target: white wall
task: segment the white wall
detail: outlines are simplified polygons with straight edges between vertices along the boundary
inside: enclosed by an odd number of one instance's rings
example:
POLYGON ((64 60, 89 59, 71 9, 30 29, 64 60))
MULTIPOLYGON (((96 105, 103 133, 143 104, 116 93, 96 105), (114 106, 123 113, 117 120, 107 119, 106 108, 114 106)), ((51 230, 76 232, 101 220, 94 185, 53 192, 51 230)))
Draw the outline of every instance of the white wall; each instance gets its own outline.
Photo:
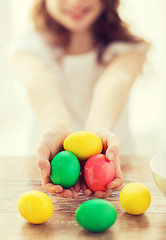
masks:
MULTIPOLYGON (((152 49, 148 57, 148 64, 146 64, 144 71, 144 75, 139 77, 135 83, 132 90, 130 100, 130 123, 134 138, 137 145, 136 154, 140 155, 144 155, 154 154, 162 150, 166 149, 166 110, 165 105, 166 99, 165 95, 166 83, 166 30, 165 25, 166 19, 165 15, 166 5, 166 0, 122 0, 121 14, 129 23, 132 22, 132 29, 139 33, 152 42, 152 49)), ((3 57, 7 44, 11 37, 11 35, 24 26, 27 15, 27 10, 30 4, 30 1, 15 0, 6 0, 4 1, 0 1, 0 27, 1 31, 0 46, 0 75, 1 79, 0 98, 0 155, 24 155, 28 137, 29 123, 28 117, 31 112, 26 96, 25 90, 20 86, 14 78, 12 73, 8 67, 5 58, 3 57)))
MULTIPOLYGON (((23 87, 19 85, 19 84, 14 77, 13 73, 9 67, 8 61, 6 57, 6 53, 7 47, 12 35, 13 31, 13 26, 15 23, 13 20, 13 8, 11 8, 11 0, 4 0, 0 2, 0 27, 1 31, 0 40, 0 82, 1 80, 0 89, 0 155, 24 155, 27 143, 28 129, 29 122, 28 121, 28 117, 31 110, 27 101, 25 91, 23 87)), ((22 17, 19 21, 23 24, 22 17)))
POLYGON ((137 1, 129 0, 123 0, 122 9, 122 16, 132 25, 131 29, 135 32, 140 34, 152 43, 151 51, 149 52, 147 64, 145 66, 144 75, 139 77, 135 83, 132 91, 130 105, 131 112, 130 119, 130 123, 135 139, 137 146, 137 153, 142 154, 144 153, 149 154, 164 150, 166 149, 166 139, 165 135, 166 131, 166 98, 165 94, 166 84, 166 29, 165 25, 166 21, 166 17, 165 13, 166 7, 166 0, 141 0, 137 1))

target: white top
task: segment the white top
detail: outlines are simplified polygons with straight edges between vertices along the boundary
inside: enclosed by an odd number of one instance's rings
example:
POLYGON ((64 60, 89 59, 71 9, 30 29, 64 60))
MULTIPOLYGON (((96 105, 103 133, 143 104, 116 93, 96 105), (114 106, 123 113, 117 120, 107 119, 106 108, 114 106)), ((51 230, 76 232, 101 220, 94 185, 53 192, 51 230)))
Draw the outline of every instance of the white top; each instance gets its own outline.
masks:
MULTIPOLYGON (((8 54, 10 55, 15 52, 20 50, 29 51, 34 53, 41 57, 42 59, 50 68, 56 75, 60 82, 62 87, 62 91, 63 95, 68 111, 72 125, 73 131, 84 130, 84 125, 89 109, 91 101, 93 88, 97 80, 101 75, 105 69, 104 65, 99 65, 96 60, 97 53, 95 50, 85 54, 77 55, 68 55, 63 57, 61 61, 58 60, 62 53, 57 47, 50 47, 39 34, 32 29, 27 30, 27 31, 16 37, 12 40, 8 50, 8 54)), ((126 106, 113 132, 118 136, 120 144, 120 153, 124 155, 129 154, 133 154, 132 140, 131 139, 130 130, 128 124, 128 103, 126 106)), ((145 46, 138 44, 132 44, 121 42, 117 42, 109 45, 106 50, 104 56, 104 61, 111 62, 114 57, 120 54, 122 54, 132 49, 140 51, 145 51, 145 46)), ((36 146, 38 145, 41 134, 41 128, 37 119, 32 119, 33 125, 32 127, 30 122, 30 128, 32 132, 32 139, 30 139, 30 144, 28 150, 28 154, 34 154, 36 150, 36 146)))

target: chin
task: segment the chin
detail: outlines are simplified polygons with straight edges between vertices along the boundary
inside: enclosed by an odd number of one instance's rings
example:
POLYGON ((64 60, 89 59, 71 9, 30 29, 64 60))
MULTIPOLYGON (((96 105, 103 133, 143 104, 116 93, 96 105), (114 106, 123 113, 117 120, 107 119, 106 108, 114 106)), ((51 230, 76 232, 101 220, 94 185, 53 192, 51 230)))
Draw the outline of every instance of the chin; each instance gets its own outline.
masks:
POLYGON ((74 33, 77 33, 86 31, 91 28, 90 27, 90 26, 86 24, 71 24, 69 25, 70 24, 66 25, 66 28, 70 31, 74 33))

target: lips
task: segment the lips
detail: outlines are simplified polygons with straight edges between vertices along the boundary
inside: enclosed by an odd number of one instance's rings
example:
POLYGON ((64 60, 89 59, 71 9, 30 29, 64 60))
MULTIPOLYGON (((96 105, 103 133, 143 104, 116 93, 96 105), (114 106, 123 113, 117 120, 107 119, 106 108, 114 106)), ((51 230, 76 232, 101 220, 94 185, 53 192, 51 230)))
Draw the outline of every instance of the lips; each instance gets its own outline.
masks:
POLYGON ((66 14, 72 18, 72 19, 77 20, 84 18, 90 11, 90 8, 86 7, 87 8, 84 8, 80 10, 76 11, 77 10, 72 11, 74 10, 66 10, 65 13, 66 14))

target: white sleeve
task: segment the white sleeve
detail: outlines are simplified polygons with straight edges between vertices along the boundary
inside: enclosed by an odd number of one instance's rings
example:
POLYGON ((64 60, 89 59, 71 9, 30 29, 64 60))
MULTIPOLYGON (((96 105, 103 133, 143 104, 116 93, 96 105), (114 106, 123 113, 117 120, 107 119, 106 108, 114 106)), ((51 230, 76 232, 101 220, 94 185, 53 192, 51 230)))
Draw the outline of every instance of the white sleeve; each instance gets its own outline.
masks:
POLYGON ((132 50, 140 52, 146 52, 147 48, 147 45, 142 43, 129 43, 123 42, 117 41, 119 42, 112 43, 107 47, 103 56, 103 59, 104 63, 108 63, 112 60, 117 56, 122 54, 127 53, 127 52, 132 50))
POLYGON ((50 47, 49 46, 45 41, 43 37, 32 28, 29 28, 19 34, 18 34, 12 38, 8 45, 6 53, 6 57, 9 59, 15 52, 21 51, 25 51, 33 53, 36 55, 37 55, 43 59, 48 59, 51 55, 52 52, 50 47))

